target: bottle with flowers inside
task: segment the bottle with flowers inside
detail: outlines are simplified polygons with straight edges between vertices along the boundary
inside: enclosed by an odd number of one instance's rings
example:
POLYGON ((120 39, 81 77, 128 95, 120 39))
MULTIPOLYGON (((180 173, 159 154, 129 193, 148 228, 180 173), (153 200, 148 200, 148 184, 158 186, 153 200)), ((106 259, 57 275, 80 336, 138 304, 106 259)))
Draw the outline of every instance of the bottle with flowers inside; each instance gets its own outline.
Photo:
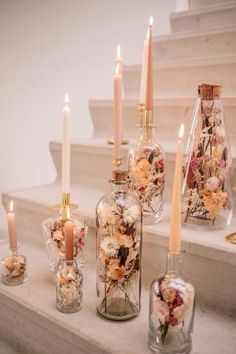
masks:
POLYGON ((159 222, 162 216, 164 202, 165 170, 165 155, 163 149, 155 140, 154 136, 153 113, 153 76, 152 53, 152 20, 150 20, 150 25, 148 31, 148 37, 144 44, 144 57, 141 81, 140 102, 146 102, 138 104, 141 117, 140 128, 141 126, 141 137, 137 144, 130 147, 128 155, 128 165, 129 177, 131 181, 129 188, 134 191, 135 191, 142 204, 143 212, 143 220, 145 224, 153 224, 159 222))
POLYGON ((193 286, 182 278, 180 274, 180 263, 181 259, 180 252, 181 210, 181 183, 182 165, 181 130, 180 137, 177 144, 177 149, 174 179, 172 197, 171 216, 169 240, 169 251, 167 259, 167 269, 166 274, 153 281, 150 292, 149 330, 149 348, 155 353, 171 354, 178 353, 190 353, 192 346, 192 336, 194 312, 194 304, 195 294, 193 286))
POLYGON ((232 203, 229 170, 231 163, 231 157, 230 148, 225 125, 224 116, 220 95, 221 95, 221 86, 203 84, 198 87, 199 95, 193 115, 193 120, 189 140, 186 149, 186 161, 184 165, 183 204, 183 223, 188 226, 196 228, 223 228, 230 224, 232 213, 232 203))
POLYGON ((126 320, 138 315, 140 311, 141 269, 142 222, 142 208, 138 199, 133 193, 128 190, 128 186, 127 171, 121 170, 121 153, 120 149, 121 139, 121 76, 118 70, 114 78, 114 162, 114 166, 113 177, 111 181, 111 192, 102 197, 98 203, 96 209, 96 225, 97 247, 96 251, 97 263, 97 310, 99 314, 108 319, 113 320, 126 320))

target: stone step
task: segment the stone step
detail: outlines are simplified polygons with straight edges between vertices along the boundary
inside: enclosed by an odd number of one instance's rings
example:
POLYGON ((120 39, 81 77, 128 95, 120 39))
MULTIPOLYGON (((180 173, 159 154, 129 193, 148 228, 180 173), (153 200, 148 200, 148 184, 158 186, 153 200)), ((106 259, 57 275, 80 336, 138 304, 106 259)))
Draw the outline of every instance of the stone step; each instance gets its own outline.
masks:
POLYGON ((175 13, 170 13, 171 30, 174 32, 187 31, 193 28, 198 29, 205 28, 209 28, 216 27, 218 24, 225 25, 235 24, 236 20, 236 4, 234 0, 230 2, 217 3, 211 6, 199 8, 194 9, 194 10, 175 13))
MULTIPOLYGON (((182 250, 184 254, 184 274, 187 279, 192 279, 193 284, 196 286, 198 294, 198 300, 204 304, 208 304, 220 308, 224 308, 224 311, 230 311, 236 315, 235 295, 236 289, 236 282, 233 281, 236 270, 236 246, 225 242, 225 236, 235 230, 235 213, 230 227, 226 230, 207 231, 203 233, 183 227, 182 230, 182 250)), ((54 184, 2 195, 5 208, 13 199, 17 213, 17 230, 23 242, 32 247, 44 250, 44 243, 41 231, 41 222, 46 218, 55 214, 51 206, 58 202, 60 195, 60 185, 54 184)), ((143 227, 143 280, 144 284, 150 284, 151 280, 159 273, 164 271, 165 258, 167 249, 169 226, 169 216, 170 212, 168 204, 166 204, 162 221, 156 225, 143 227)), ((104 192, 94 189, 73 187, 71 191, 71 200, 79 205, 79 209, 75 212, 75 216, 86 220, 90 228, 88 250, 92 252, 87 257, 89 265, 94 264, 95 250, 95 212, 96 204, 104 192)), ((109 190, 109 185, 104 181, 107 190, 109 190)))
MULTIPOLYGON (((207 57, 164 61, 156 62, 154 65, 154 97, 173 97, 177 98, 196 97, 197 88, 199 84, 203 83, 214 84, 222 85, 222 95, 226 97, 231 97, 236 96, 236 74, 236 55, 228 55, 211 58, 207 57)), ((131 98, 138 99, 139 95, 140 87, 141 65, 132 65, 124 67, 123 81, 125 98, 131 98)))
MULTIPOLYGON (((157 127, 155 130, 156 132, 157 141, 165 142, 166 141, 175 141, 179 127, 182 122, 185 124, 185 135, 187 135, 191 125, 193 111, 196 100, 197 99, 188 97, 186 98, 160 98, 154 100, 154 120, 157 127)), ((113 100, 97 100, 91 99, 89 102, 89 109, 94 129, 94 137, 101 138, 105 141, 113 135, 112 130, 113 122, 112 118, 113 112, 113 100)), ((137 141, 140 136, 140 130, 138 126, 140 119, 137 107, 138 101, 134 99, 123 99, 123 117, 122 117, 124 137, 132 141, 137 141)), ((231 145, 236 145, 236 126, 235 122, 236 112, 236 97, 223 97, 222 102, 230 141, 231 145)))
POLYGON ((197 9, 214 5, 219 4, 226 4, 235 2, 235 0, 189 0, 189 6, 190 10, 192 10, 197 9))
MULTIPOLYGON (((142 307, 140 315, 134 320, 125 322, 105 321, 96 314, 95 269, 94 265, 87 265, 84 270, 84 291, 83 295, 84 303, 80 312, 68 315, 58 312, 55 305, 55 287, 52 282, 46 256, 44 250, 24 244, 22 248, 29 262, 29 281, 22 286, 14 287, 7 287, 0 283, 0 309, 1 313, 0 330, 1 336, 20 349, 21 354, 50 354, 54 353, 61 354, 69 353, 74 354, 129 354, 134 353, 139 354, 150 353, 147 345, 148 323, 149 289, 149 285, 143 284, 142 291, 142 307)), ((211 354, 224 353, 227 345, 227 354, 233 354, 236 344, 234 333, 236 320, 234 316, 225 312, 221 312, 217 309, 213 310, 208 306, 204 306, 198 303, 196 309, 194 329, 192 354, 211 354)), ((6 243, 0 250, 0 257, 4 256, 8 250, 6 243)), ((95 251, 93 247, 90 253, 95 251)))
POLYGON ((158 37, 154 37, 153 42, 153 54, 156 61, 172 60, 193 58, 200 58, 203 56, 213 57, 221 55, 231 55, 236 54, 236 19, 235 24, 222 26, 218 23, 218 27, 206 29, 198 29, 198 30, 190 28, 188 32, 175 32, 167 35, 163 35, 158 37))

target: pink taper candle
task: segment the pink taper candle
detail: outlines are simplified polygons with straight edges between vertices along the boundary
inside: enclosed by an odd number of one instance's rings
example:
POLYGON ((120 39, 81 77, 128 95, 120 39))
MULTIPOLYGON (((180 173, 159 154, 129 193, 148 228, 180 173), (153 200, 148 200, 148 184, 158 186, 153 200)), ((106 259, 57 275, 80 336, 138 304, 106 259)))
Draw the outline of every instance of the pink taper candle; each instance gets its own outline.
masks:
POLYGON ((16 251, 17 250, 17 246, 16 229, 15 218, 15 214, 13 211, 13 201, 11 201, 10 204, 10 212, 8 212, 7 217, 8 228, 9 240, 9 244, 10 248, 12 251, 16 251))
POLYGON ((152 45, 152 31, 153 19, 154 18, 150 17, 149 28, 148 46, 147 65, 147 72, 146 87, 145 106, 146 110, 152 110, 153 108, 153 64, 152 45))
POLYGON ((113 127, 114 133, 113 131, 114 141, 114 159, 120 159, 121 157, 121 129, 122 131, 121 123, 122 125, 121 118, 122 113, 121 100, 121 90, 122 78, 119 72, 119 62, 116 66, 116 72, 114 76, 113 77, 113 92, 114 96, 113 101, 113 121, 114 119, 113 127))
POLYGON ((182 140, 184 132, 184 126, 183 123, 180 127, 176 151, 176 157, 174 177, 172 194, 171 215, 170 223, 169 242, 169 254, 176 254, 180 252, 181 240, 181 188, 182 166, 182 140))
POLYGON ((67 211, 67 216, 68 220, 66 221, 64 226, 65 240, 65 260, 68 261, 72 261, 73 259, 73 251, 74 245, 73 247, 74 233, 74 223, 70 220, 69 219, 70 217, 69 212, 69 208, 67 211))
MULTIPOLYGON (((141 74, 140 91, 140 96, 139 103, 144 104, 145 102, 146 85, 147 69, 147 65, 148 47, 148 39, 147 39, 144 42, 143 55, 142 70, 141 74)), ((149 34, 148 33, 147 38, 150 36, 149 35, 149 34)), ((149 32, 149 28, 148 31, 149 32)))

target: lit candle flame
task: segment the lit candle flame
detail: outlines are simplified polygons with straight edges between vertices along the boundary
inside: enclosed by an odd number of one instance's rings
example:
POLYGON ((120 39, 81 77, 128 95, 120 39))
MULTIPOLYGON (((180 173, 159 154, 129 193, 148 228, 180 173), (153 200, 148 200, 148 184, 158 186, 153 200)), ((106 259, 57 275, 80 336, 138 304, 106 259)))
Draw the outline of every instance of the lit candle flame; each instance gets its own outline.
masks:
POLYGON ((120 45, 118 45, 117 48, 117 58, 120 58, 121 56, 121 52, 120 45))
POLYGON ((67 93, 65 96, 65 104, 68 105, 69 101, 69 95, 67 93))
POLYGON ((10 211, 12 212, 13 211, 13 207, 14 205, 12 199, 10 202, 10 211))
POLYGON ((119 75, 120 71, 120 63, 117 63, 116 66, 116 75, 119 75))
POLYGON ((178 138, 181 139, 183 138, 184 132, 184 124, 182 123, 179 130, 178 138))
POLYGON ((153 16, 150 16, 149 21, 149 27, 152 27, 153 25, 153 16))

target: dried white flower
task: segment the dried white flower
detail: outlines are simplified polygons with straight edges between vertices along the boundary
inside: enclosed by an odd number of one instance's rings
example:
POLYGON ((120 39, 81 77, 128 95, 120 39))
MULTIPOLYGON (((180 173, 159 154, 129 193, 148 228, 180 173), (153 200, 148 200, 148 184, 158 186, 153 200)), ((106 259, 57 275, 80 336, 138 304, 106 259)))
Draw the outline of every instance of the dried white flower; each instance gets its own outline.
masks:
POLYGON ((125 223, 131 224, 135 223, 138 218, 139 218, 140 214, 140 209, 137 205, 133 205, 128 208, 125 208, 123 214, 123 218, 125 223))
POLYGON ((106 236, 108 237, 104 237, 103 241, 101 242, 100 247, 107 255, 112 257, 116 256, 120 247, 119 243, 116 238, 111 236, 106 236))

